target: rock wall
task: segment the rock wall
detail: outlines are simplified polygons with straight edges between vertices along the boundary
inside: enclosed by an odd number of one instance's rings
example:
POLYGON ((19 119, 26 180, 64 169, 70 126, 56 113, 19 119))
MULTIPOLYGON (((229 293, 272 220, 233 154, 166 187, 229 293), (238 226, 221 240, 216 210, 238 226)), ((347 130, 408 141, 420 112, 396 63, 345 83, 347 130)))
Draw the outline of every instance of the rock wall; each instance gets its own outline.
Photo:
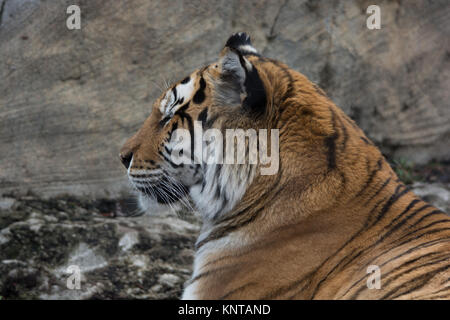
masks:
POLYGON ((30 190, 41 196, 52 196, 65 193, 98 197, 117 197, 129 189, 117 156, 120 146, 141 124, 150 112, 152 102, 160 93, 164 82, 179 79, 196 68, 215 59, 228 36, 234 31, 246 31, 251 34, 254 44, 263 54, 283 61, 305 74, 324 88, 333 100, 348 113, 390 157, 404 157, 417 162, 450 159, 448 142, 450 137, 449 79, 449 32, 450 4, 447 0, 377 1, 381 8, 381 30, 366 29, 366 9, 372 2, 359 0, 343 1, 265 1, 218 0, 166 1, 133 0, 121 1, 81 1, 0 0, 0 194, 15 191, 26 192, 30 190), (81 6, 81 30, 67 30, 66 25, 66 9, 71 3, 81 6))

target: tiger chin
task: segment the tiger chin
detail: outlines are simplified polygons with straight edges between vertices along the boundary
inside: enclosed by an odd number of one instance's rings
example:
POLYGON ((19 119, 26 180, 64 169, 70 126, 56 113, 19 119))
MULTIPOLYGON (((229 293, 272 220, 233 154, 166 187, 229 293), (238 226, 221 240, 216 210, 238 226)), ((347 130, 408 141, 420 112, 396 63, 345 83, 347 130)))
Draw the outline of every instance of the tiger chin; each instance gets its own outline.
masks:
POLYGON ((151 210, 190 206, 201 217, 203 224, 197 243, 192 275, 185 285, 182 299, 450 299, 450 218, 442 211, 423 201, 403 185, 377 148, 348 116, 330 100, 322 90, 303 75, 280 62, 260 55, 245 33, 237 33, 228 39, 216 62, 200 68, 170 87, 155 101, 150 115, 136 134, 124 144, 120 154, 132 184, 139 193, 142 205, 151 210), (190 163, 174 161, 173 154, 177 145, 183 144, 184 156, 193 159, 195 137, 181 142, 173 137, 181 128, 194 135, 195 126, 205 130, 212 129, 225 134, 227 129, 278 130, 279 165, 275 174, 260 174, 265 166, 261 163, 228 164, 208 162, 208 157, 221 152, 222 148, 205 145, 204 158, 190 163), (370 270, 378 270, 378 283, 372 286, 370 270))

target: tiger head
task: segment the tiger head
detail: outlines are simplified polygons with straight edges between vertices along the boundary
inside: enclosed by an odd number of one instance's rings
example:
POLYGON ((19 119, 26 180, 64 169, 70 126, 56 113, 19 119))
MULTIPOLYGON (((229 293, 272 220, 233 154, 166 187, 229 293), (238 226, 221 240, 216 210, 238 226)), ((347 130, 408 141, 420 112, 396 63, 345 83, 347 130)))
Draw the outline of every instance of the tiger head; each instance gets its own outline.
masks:
MULTIPOLYGON (((165 91, 154 103, 151 114, 137 133, 125 143, 120 153, 121 161, 127 169, 130 181, 138 191, 141 208, 152 210, 189 204, 191 199, 195 207, 206 220, 222 219, 239 204, 244 207, 287 179, 315 179, 334 165, 334 151, 329 149, 327 141, 334 143, 333 117, 324 106, 328 105, 328 100, 320 89, 300 74, 287 68, 284 64, 261 56, 252 45, 248 34, 238 33, 228 39, 217 61, 195 71, 165 91), (244 135, 245 151, 236 151, 236 157, 241 155, 246 159, 242 162, 226 162, 224 153, 232 143, 225 138, 229 129, 241 130, 239 134, 244 135), (256 144, 257 152, 261 152, 262 145, 266 140, 264 154, 270 162, 248 161, 255 154, 247 150, 252 144, 249 132, 259 134, 256 144), (198 137, 197 131, 222 133, 223 143, 218 143, 217 136, 213 138, 198 137), (269 167, 276 170, 269 174, 262 174, 262 170, 269 167), (222 161, 208 161, 216 158, 222 153, 222 161), (202 145, 200 156, 195 148, 202 145), (299 100, 298 92, 303 95, 299 100)), ((331 188, 329 195, 336 191, 331 188)))

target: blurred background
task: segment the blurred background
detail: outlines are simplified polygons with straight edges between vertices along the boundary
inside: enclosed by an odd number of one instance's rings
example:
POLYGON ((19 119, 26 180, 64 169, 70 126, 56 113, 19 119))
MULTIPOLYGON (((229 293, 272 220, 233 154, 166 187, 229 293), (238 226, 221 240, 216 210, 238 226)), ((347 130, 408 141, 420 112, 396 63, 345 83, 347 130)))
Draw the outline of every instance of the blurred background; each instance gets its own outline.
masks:
POLYGON ((84 1, 0 0, 0 299, 178 298, 184 282, 190 274, 194 241, 200 225, 194 216, 172 214, 131 218, 126 216, 136 211, 125 172, 118 158, 119 148, 141 125, 150 112, 154 99, 159 96, 165 83, 179 80, 197 68, 215 60, 226 40, 233 32, 244 31, 250 34, 254 45, 263 55, 280 60, 304 74, 325 90, 332 100, 357 122, 371 139, 379 146, 402 180, 424 198, 448 212, 450 205, 450 2, 446 0, 376 1, 352 0, 343 1, 275 0, 242 1, 224 0, 161 1, 143 0, 84 1), (367 6, 377 4, 381 10, 381 29, 369 30, 366 25, 367 6), (81 29, 67 29, 67 8, 75 3, 81 10, 81 29), (81 289, 69 289, 67 267, 78 265, 81 271, 81 289))

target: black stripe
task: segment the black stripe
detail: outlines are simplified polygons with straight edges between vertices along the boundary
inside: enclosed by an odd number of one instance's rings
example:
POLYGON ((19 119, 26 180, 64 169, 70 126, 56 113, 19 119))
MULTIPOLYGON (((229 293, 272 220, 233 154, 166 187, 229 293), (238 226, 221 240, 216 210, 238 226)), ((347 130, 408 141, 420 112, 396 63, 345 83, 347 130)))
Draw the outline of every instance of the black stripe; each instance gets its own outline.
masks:
MULTIPOLYGON (((413 252, 418 250, 436 245, 445 242, 450 242, 450 239, 445 240, 441 239, 437 239, 439 240, 435 240, 423 243, 400 254, 386 261, 380 265, 378 266, 381 268, 389 263, 398 259, 413 252)), ((363 280, 367 278, 367 275, 365 275, 351 285, 340 298, 344 297, 345 295, 359 283, 363 280)), ((364 286, 360 288, 357 292, 353 294, 350 298, 352 300, 356 299, 360 292, 367 288, 366 287, 364 284, 364 286)), ((371 261, 374 261, 388 252, 396 248, 396 247, 392 248, 391 248, 372 258, 371 261)))
POLYGON ((377 162, 376 168, 370 172, 369 176, 364 185, 356 195, 355 197, 357 197, 361 196, 364 192, 370 185, 378 172, 382 169, 383 162, 383 158, 379 158, 377 162))
MULTIPOLYGON (((422 300, 427 299, 440 299, 438 298, 443 297, 442 295, 438 296, 436 296, 437 294, 445 292, 450 292, 450 287, 446 287, 442 289, 440 289, 431 293, 427 293, 424 295, 417 297, 416 299, 422 300)), ((446 297, 445 295, 444 297, 446 297)))
MULTIPOLYGON (((286 93, 283 95, 282 100, 283 102, 295 95, 294 86, 294 80, 288 68, 287 68, 278 61, 269 59, 270 63, 271 62, 280 69, 283 73, 285 78, 287 78, 288 87, 286 93)), ((281 103, 280 106, 284 106, 284 108, 280 108, 278 111, 278 121, 282 114, 287 108, 287 106, 285 103, 281 103)))
POLYGON ((360 139, 368 145, 372 145, 373 147, 373 143, 365 137, 361 136, 360 139))
MULTIPOLYGON (((450 220, 448 219, 444 219, 446 220, 439 220, 431 223, 425 226, 414 230, 410 232, 398 239, 399 240, 400 240, 412 235, 417 232, 421 230, 423 230, 429 227, 438 223, 442 223, 445 222, 450 224, 450 220)), ((426 234, 428 234, 428 232, 423 233, 426 234)))
POLYGON ((393 177, 390 177, 386 180, 385 180, 381 187, 366 201, 365 204, 366 205, 374 198, 388 185, 392 178, 393 177))
POLYGON ((349 137, 346 126, 344 124, 342 121, 341 117, 334 111, 333 112, 334 118, 337 123, 335 124, 339 125, 339 127, 342 133, 343 138, 341 144, 341 152, 344 152, 346 148, 347 142, 349 137))
POLYGON ((204 108, 199 114, 197 119, 199 122, 200 120, 202 124, 202 128, 205 128, 205 125, 207 120, 208 112, 208 108, 204 108))
POLYGON ((188 76, 182 80, 181 83, 181 84, 185 84, 189 82, 190 81, 190 77, 188 76))
POLYGON ((205 99, 205 93, 206 83, 203 77, 203 75, 200 79, 199 85, 200 85, 193 98, 193 102, 197 104, 201 104, 205 99))
POLYGON ((218 298, 218 300, 222 300, 226 299, 232 295, 240 291, 242 291, 248 288, 248 287, 256 285, 256 283, 254 282, 250 282, 245 284, 230 291, 218 298))
POLYGON ((188 124, 188 129, 190 133, 191 145, 191 152, 190 156, 192 161, 194 160, 194 138, 195 140, 194 133, 194 127, 192 117, 187 113, 186 112, 189 106, 189 100, 185 105, 179 108, 175 114, 179 116, 182 121, 186 120, 188 124))
MULTIPOLYGON (((425 236, 429 236, 432 234, 438 233, 442 231, 446 231, 450 230, 450 228, 442 228, 438 229, 435 229, 426 233, 424 233, 415 237, 411 239, 408 239, 404 241, 397 245, 399 247, 407 243, 409 243, 412 241, 416 240, 425 236)), ((398 240, 405 238, 403 237, 398 240)))
POLYGON ((327 157, 328 167, 330 170, 336 168, 336 150, 335 141, 338 137, 338 136, 337 132, 331 136, 326 138, 325 139, 325 145, 328 151, 327 152, 327 157))
MULTIPOLYGON (((319 268, 326 264, 327 262, 352 241, 368 227, 373 225, 382 218, 392 205, 401 197, 409 191, 406 187, 402 192, 399 192, 400 188, 405 186, 399 185, 396 189, 394 193, 385 204, 378 216, 378 219, 370 223, 371 213, 375 211, 377 207, 381 204, 384 199, 376 204, 369 215, 369 219, 362 228, 355 234, 332 256, 331 256, 324 261, 319 268)), ((334 271, 344 263, 344 262, 350 260, 351 261, 355 258, 348 258, 355 253, 356 249, 355 249, 340 260, 338 264, 334 266, 332 270, 318 283, 313 293, 311 298, 313 298, 318 291, 320 287, 334 271)), ((367 248, 364 248, 355 254, 358 256, 367 248)), ((349 264, 347 262, 342 268, 349 264)))
POLYGON ((336 140, 338 139, 339 135, 336 129, 336 116, 334 111, 330 108, 331 115, 332 120, 332 124, 334 132, 332 135, 325 138, 325 146, 327 149, 327 154, 328 168, 331 170, 336 168, 336 140))
MULTIPOLYGON (((397 225, 390 229, 383 235, 374 243, 369 246, 364 248, 365 252, 372 248, 376 246, 382 242, 391 234, 407 221, 409 219, 413 216, 422 211, 426 209, 426 206, 423 206, 415 211, 415 212, 407 217, 402 221, 397 224, 397 225)), ((403 215, 403 214, 407 212, 414 206, 416 202, 412 201, 404 211, 397 218, 403 215)), ((378 257, 384 254, 385 254, 385 252, 381 253, 378 257)))
MULTIPOLYGON (((409 205, 400 215, 396 216, 394 220, 391 221, 387 227, 391 227, 387 233, 379 240, 381 240, 393 233, 393 232, 397 230, 408 221, 408 220, 424 210, 429 209, 427 208, 433 207, 429 204, 427 204, 414 211, 413 213, 409 215, 404 219, 392 227, 391 226, 396 222, 414 206, 417 202, 422 201, 417 199, 412 201, 409 205)), ((405 237, 400 238, 401 239, 405 237)))
POLYGON ((398 185, 394 193, 387 202, 383 208, 379 213, 377 217, 377 221, 381 220, 384 216, 389 210, 393 204, 394 204, 403 196, 409 192, 409 189, 407 188, 403 185, 398 185), (404 188, 403 191, 399 192, 399 191, 402 186, 404 188))
MULTIPOLYGON (((416 276, 410 281, 405 283, 405 282, 398 286, 381 297, 381 300, 388 299, 394 299, 406 294, 410 293, 415 290, 419 289, 425 285, 432 278, 437 274, 450 268, 450 265, 447 265, 438 269, 433 272, 427 272, 422 275, 418 277, 416 276), (422 280, 420 284, 399 293, 398 291, 405 288, 409 283, 413 283, 422 280)), ((419 268, 434 264, 439 263, 443 261, 447 261, 449 258, 449 256, 444 257, 446 258, 440 260, 431 262, 411 269, 406 272, 399 274, 395 279, 406 274, 418 269, 419 268)))
POLYGON ((175 85, 172 89, 172 92, 175 99, 173 100, 177 100, 177 90, 175 85))
POLYGON ((313 86, 316 91, 318 94, 323 96, 327 98, 328 98, 325 92, 315 83, 313 83, 313 86))
POLYGON ((406 261, 392 269, 387 272, 383 272, 384 279, 383 284, 385 287, 400 277, 405 275, 412 271, 422 268, 425 266, 434 264, 436 259, 442 259, 442 253, 438 252, 430 252, 406 261), (418 265, 417 263, 421 260, 425 262, 418 265))
MULTIPOLYGON (((367 252, 372 248, 383 242, 385 238, 386 238, 401 226, 404 222, 402 221, 383 235, 374 243, 369 246, 363 248, 356 256, 356 257, 360 255, 363 251, 367 252)), ((398 217, 409 211, 415 204, 417 202, 413 201, 412 201, 404 211, 398 217)), ((405 219, 405 221, 409 219, 412 216, 425 209, 426 208, 422 207, 417 210, 412 214, 405 219)), ((342 268, 349 264, 348 261, 342 268)), ((354 260, 354 258, 350 260, 350 261, 354 260)), ((380 256, 384 254, 383 252, 380 256)))
POLYGON ((448 219, 444 219, 446 220, 438 220, 428 224, 420 228, 416 229, 410 233, 404 236, 408 236, 419 231, 429 228, 434 225, 444 223, 448 223, 450 226, 450 220, 448 219))
MULTIPOLYGON (((330 260, 338 255, 338 254, 361 234, 367 229, 370 224, 369 221, 372 214, 378 207, 378 206, 386 200, 386 198, 383 199, 379 201, 378 201, 376 205, 374 206, 369 214, 369 219, 365 223, 363 227, 349 238, 340 248, 336 250, 334 254, 331 255, 322 262, 315 270, 319 270, 325 266, 330 260)), ((316 287, 316 288, 311 297, 311 300, 323 282, 325 282, 327 278, 331 275, 331 272, 328 272, 326 276, 320 281, 316 287)), ((338 264, 338 265, 342 263, 345 259, 348 256, 346 256, 340 260, 338 264)), ((352 253, 356 250, 354 250, 350 253, 352 253)))
POLYGON ((158 151, 158 154, 162 156, 164 160, 168 163, 174 168, 177 168, 185 166, 183 165, 185 164, 181 163, 178 165, 174 163, 168 158, 160 151, 158 151))
MULTIPOLYGON (((438 254, 436 253, 430 253, 425 255, 409 260, 387 273, 383 274, 383 287, 386 287, 390 283, 400 277, 408 273, 418 269, 422 267, 436 263, 436 261, 429 262, 425 264, 419 266, 415 266, 405 271, 401 271, 401 269, 415 263, 421 259, 429 257, 438 254), (395 276, 390 279, 386 280, 392 273, 398 271, 399 273, 395 276)), ((358 298, 359 294, 364 291, 367 290, 367 286, 363 285, 348 299, 353 300, 358 298)), ((386 264, 385 262, 380 268, 386 264)), ((367 275, 362 278, 365 279, 367 275)), ((401 287, 405 284, 402 283, 401 287)), ((386 298, 389 295, 385 295, 386 298)), ((394 290, 390 291, 393 292, 394 290)))
MULTIPOLYGON (((421 211, 425 209, 426 206, 423 207, 418 209, 412 214, 392 228, 378 239, 376 242, 367 247, 366 247, 357 254, 348 262, 343 266, 341 267, 344 268, 346 266, 363 252, 367 252, 372 248, 376 246, 382 242, 391 234, 407 221, 408 219, 421 211)), ((409 211, 417 202, 418 201, 412 201, 404 211, 398 216, 396 217, 398 218, 409 211)), ((387 252, 384 252, 377 257, 373 259, 375 259, 385 254, 387 252)))
POLYGON ((270 300, 275 299, 280 296, 287 293, 292 290, 296 289, 296 292, 289 297, 289 299, 291 299, 296 296, 299 292, 303 291, 310 283, 313 273, 314 272, 309 272, 308 274, 299 280, 297 280, 286 286, 283 286, 278 288, 259 298, 257 299, 260 300, 270 300))
POLYGON ((346 148, 348 139, 349 137, 347 130, 345 126, 340 118, 338 118, 339 122, 340 123, 343 135, 342 148, 342 152, 344 152, 346 148))
POLYGON ((251 204, 242 210, 229 216, 225 216, 225 217, 217 223, 219 228, 214 231, 207 237, 201 241, 195 244, 197 250, 208 242, 219 239, 230 233, 235 231, 247 225, 256 220, 259 215, 265 208, 266 204, 273 200, 285 186, 279 186, 279 182, 281 181, 282 174, 281 163, 280 166, 279 171, 277 179, 274 183, 275 188, 278 187, 276 191, 274 188, 270 188, 265 192, 265 196, 270 193, 270 197, 260 197, 265 200, 263 204, 260 204, 260 207, 253 212, 249 217, 243 214, 254 208, 254 204, 251 204), (225 222, 231 221, 230 225, 221 226, 220 224, 227 223, 225 222), (232 220, 236 218, 238 219, 242 217, 241 221, 237 220, 232 220))
POLYGON ((419 220, 414 223, 414 225, 417 225, 425 219, 430 217, 431 216, 440 214, 441 215, 447 216, 444 212, 438 209, 430 212, 421 217, 419 220))
MULTIPOLYGON (((353 119, 351 119, 348 115, 344 114, 344 116, 343 116, 345 121, 351 126, 358 131, 361 131, 362 132, 361 128, 358 127, 358 126, 353 119)), ((369 144, 373 144, 369 141, 368 139, 369 144)))
POLYGON ((162 120, 159 121, 159 126, 162 127, 171 119, 171 115, 169 115, 165 116, 162 120))
POLYGON ((252 65, 251 70, 247 70, 244 63, 243 67, 246 71, 246 77, 244 83, 246 94, 246 96, 243 101, 243 108, 251 111, 253 115, 258 116, 262 115, 266 111, 267 101, 267 97, 265 88, 263 83, 255 66, 252 65))
MULTIPOLYGON (((393 225, 410 210, 418 203, 423 201, 418 199, 414 199, 409 203, 407 207, 388 224, 387 227, 391 227, 393 225)), ((427 204, 416 210, 414 214, 416 214, 421 211, 426 209, 427 208, 432 206, 428 204, 427 204)))
POLYGON ((203 272, 191 279, 186 282, 186 287, 192 284, 200 279, 214 275, 221 271, 233 268, 238 268, 239 270, 239 266, 242 264, 240 263, 236 263, 238 264, 228 265, 214 269, 213 269, 203 272))
POLYGON ((178 126, 178 122, 176 121, 175 121, 172 126, 168 134, 169 138, 168 137, 168 141, 170 141, 173 133, 174 132, 177 130, 178 126))
POLYGON ((164 148, 166 152, 166 153, 170 155, 172 152, 172 150, 168 150, 170 149, 166 146, 164 146, 164 148))

